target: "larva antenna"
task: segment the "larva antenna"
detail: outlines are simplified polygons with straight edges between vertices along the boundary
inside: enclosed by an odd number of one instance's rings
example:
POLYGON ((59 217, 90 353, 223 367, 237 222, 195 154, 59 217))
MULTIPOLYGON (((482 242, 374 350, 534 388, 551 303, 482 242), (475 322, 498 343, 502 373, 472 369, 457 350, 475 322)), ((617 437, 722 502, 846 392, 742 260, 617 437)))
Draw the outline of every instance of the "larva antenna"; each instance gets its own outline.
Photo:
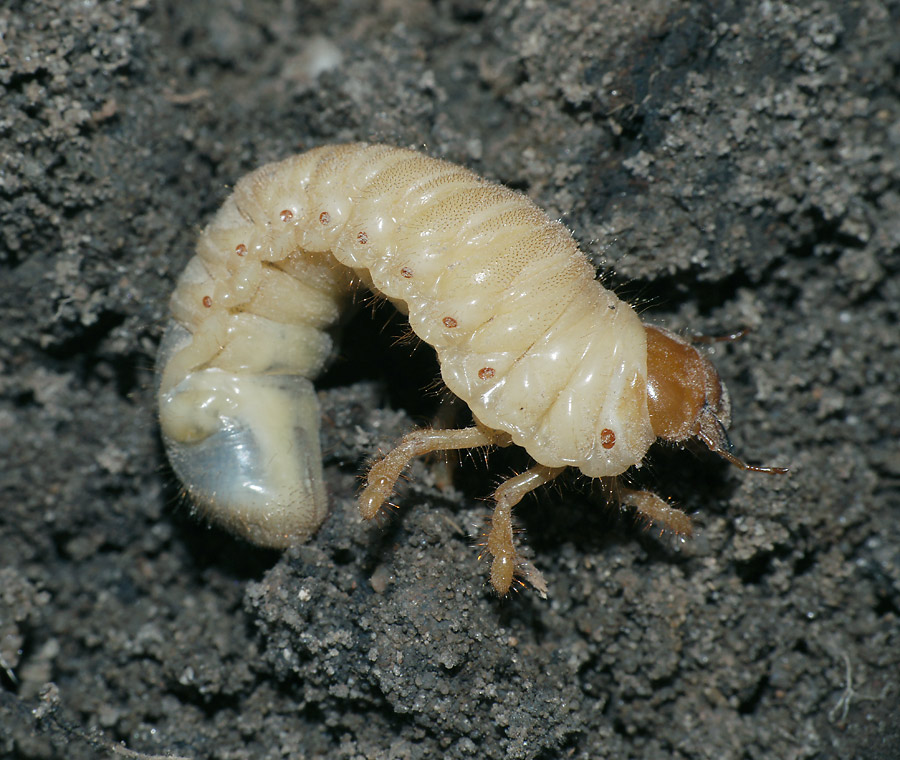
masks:
POLYGON ((700 426, 697 437, 705 443, 710 450, 743 471, 756 472, 768 474, 786 474, 790 469, 783 467, 750 465, 734 454, 734 446, 724 426, 711 407, 707 405, 700 414, 700 426))

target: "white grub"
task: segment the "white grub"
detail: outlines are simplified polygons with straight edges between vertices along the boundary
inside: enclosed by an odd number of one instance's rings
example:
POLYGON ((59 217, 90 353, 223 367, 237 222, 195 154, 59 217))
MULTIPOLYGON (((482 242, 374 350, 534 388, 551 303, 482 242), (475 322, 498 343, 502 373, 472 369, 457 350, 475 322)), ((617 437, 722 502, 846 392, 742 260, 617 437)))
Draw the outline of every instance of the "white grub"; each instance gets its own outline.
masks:
MULTIPOLYGON (((412 331, 436 350, 444 385, 469 406, 476 424, 464 430, 415 430, 371 469, 359 505, 366 519, 378 514, 410 458, 432 451, 515 444, 526 449, 537 465, 501 484, 484 551, 492 557, 491 583, 504 594, 518 575, 543 592, 541 573, 518 554, 513 539, 512 507, 527 493, 572 466, 593 478, 613 478, 638 465, 656 438, 678 441, 698 436, 713 450, 746 469, 731 453, 725 430, 731 418, 727 393, 709 362, 687 342, 659 328, 645 327, 631 307, 596 282, 594 270, 564 226, 551 220, 524 195, 487 181, 462 167, 408 150, 381 145, 353 144, 322 147, 263 167, 243 178, 203 233, 171 299, 172 323, 162 343, 158 362, 161 427, 170 459, 184 485, 206 516, 255 543, 278 548, 309 538, 328 512, 319 449, 319 411, 312 383, 334 351, 332 332, 359 282, 407 314, 412 331)), ((683 534, 690 533, 690 519, 653 494, 618 489, 620 497, 647 519, 683 534)))

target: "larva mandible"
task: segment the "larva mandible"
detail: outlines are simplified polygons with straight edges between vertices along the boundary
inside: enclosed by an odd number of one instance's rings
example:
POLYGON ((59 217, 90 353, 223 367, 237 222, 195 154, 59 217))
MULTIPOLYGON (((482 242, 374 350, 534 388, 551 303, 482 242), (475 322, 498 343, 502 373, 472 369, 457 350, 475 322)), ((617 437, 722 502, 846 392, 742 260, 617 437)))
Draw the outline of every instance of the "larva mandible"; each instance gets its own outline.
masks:
MULTIPOLYGON (((612 478, 639 464, 655 439, 678 442, 697 437, 712 450, 743 469, 775 473, 784 469, 751 467, 734 456, 725 430, 730 422, 729 396, 714 367, 691 344, 664 329, 643 325, 633 309, 597 282, 593 268, 563 224, 552 221, 523 195, 483 179, 462 167, 405 149, 363 143, 321 147, 263 167, 244 177, 200 236, 195 255, 180 278, 170 303, 173 320, 164 337, 158 357, 160 419, 164 441, 173 467, 199 508, 215 521, 258 545, 280 548, 309 538, 327 513, 319 439, 319 410, 312 382, 333 353, 333 329, 358 282, 388 299, 407 316, 413 332, 436 350, 444 385, 471 408, 475 425, 462 430, 421 429, 411 433, 370 469, 360 500, 361 515, 371 520, 389 497, 401 472, 412 458, 433 451, 516 444, 528 450, 536 466, 502 483, 494 493, 495 507, 484 550, 492 557, 491 584, 503 595, 519 573, 544 592, 541 574, 518 554, 513 538, 512 509, 527 493, 574 466, 592 478, 612 478)), ((650 492, 625 491, 623 499, 647 519, 683 534, 690 533, 690 518, 650 492)))

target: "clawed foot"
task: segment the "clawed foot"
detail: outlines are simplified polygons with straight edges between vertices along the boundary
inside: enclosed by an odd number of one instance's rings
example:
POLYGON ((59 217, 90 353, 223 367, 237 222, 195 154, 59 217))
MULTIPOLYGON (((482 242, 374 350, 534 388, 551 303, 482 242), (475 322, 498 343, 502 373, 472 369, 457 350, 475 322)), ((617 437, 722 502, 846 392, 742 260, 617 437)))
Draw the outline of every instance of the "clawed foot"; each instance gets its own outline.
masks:
POLYGON ((487 535, 487 540, 481 544, 482 552, 479 556, 479 560, 486 556, 491 556, 490 577, 491 585, 498 594, 505 597, 515 581, 523 586, 528 582, 543 598, 547 598, 547 585, 541 573, 532 563, 517 552, 512 530, 507 530, 501 521, 500 528, 495 521, 487 535))
POLYGON ((390 471, 384 459, 374 465, 368 473, 366 485, 359 497, 359 508, 361 516, 368 521, 375 518, 381 508, 388 500, 393 492, 399 473, 395 474, 390 471))
POLYGON ((514 578, 519 571, 521 560, 517 553, 513 536, 510 508, 506 505, 498 504, 495 509, 491 525, 484 547, 484 552, 492 557, 490 573, 490 579, 492 587, 501 595, 507 595, 514 578))
POLYGON ((503 555, 494 557, 491 564, 490 579, 492 587, 501 596, 507 595, 514 581, 524 587, 526 583, 530 584, 543 599, 547 599, 547 584, 541 572, 528 560, 514 554, 513 556, 503 555))

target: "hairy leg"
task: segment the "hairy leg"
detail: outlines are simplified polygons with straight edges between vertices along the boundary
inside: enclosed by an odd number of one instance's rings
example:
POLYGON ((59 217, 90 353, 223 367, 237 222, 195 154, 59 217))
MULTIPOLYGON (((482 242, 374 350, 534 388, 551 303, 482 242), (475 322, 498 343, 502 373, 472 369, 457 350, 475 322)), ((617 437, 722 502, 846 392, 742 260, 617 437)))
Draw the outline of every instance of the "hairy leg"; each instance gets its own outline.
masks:
POLYGON ((413 458, 435 451, 455 450, 494 445, 501 446, 509 445, 510 440, 507 434, 479 426, 462 429, 422 429, 411 432, 403 437, 398 445, 383 458, 372 466, 367 475, 367 483, 359 498, 359 508, 364 519, 373 519, 384 503, 389 499, 402 472, 413 458))
POLYGON ((692 527, 691 518, 683 512, 667 504, 661 497, 648 491, 627 489, 622 489, 618 495, 621 504, 634 507, 642 517, 652 524, 657 524, 677 534, 690 537, 692 533, 692 527))
POLYGON ((499 594, 506 595, 516 573, 520 573, 542 596, 546 598, 546 585, 539 571, 529 562, 520 557, 516 550, 513 534, 512 509, 527 493, 552 480, 562 473, 565 467, 554 468, 537 465, 521 474, 513 477, 500 484, 493 496, 496 505, 493 513, 491 526, 485 546, 486 550, 493 558, 491 568, 491 584, 499 594))

